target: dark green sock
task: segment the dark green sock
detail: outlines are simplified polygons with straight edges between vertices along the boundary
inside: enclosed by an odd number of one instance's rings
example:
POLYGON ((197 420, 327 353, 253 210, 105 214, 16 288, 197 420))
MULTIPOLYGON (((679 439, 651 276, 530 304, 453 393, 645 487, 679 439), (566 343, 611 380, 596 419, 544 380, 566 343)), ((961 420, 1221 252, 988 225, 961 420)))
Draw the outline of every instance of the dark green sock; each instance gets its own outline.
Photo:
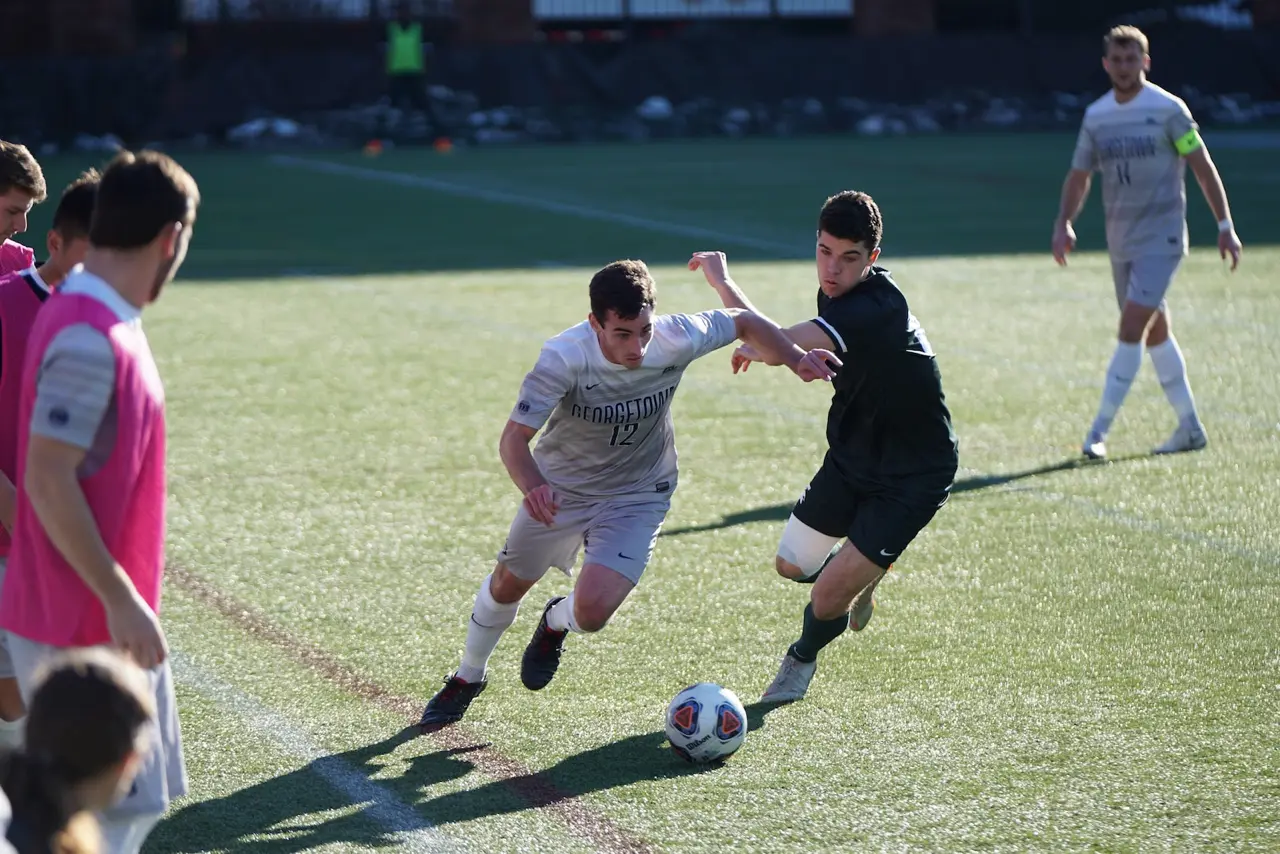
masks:
POLYGON ((832 620, 820 620, 814 616, 812 602, 805 607, 801 638, 789 648, 789 654, 800 661, 805 662, 815 661, 820 651, 848 629, 850 622, 850 617, 848 613, 832 620))

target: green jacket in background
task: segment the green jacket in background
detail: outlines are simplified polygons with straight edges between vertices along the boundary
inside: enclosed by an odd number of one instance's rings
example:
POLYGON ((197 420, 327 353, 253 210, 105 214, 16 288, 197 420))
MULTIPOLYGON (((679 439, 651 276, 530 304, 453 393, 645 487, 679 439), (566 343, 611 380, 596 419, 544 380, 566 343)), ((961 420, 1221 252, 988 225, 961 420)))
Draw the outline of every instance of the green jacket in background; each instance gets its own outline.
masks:
POLYGON ((403 26, 397 21, 389 21, 387 28, 387 73, 392 75, 421 74, 425 72, 423 49, 422 28, 420 23, 416 22, 403 26))

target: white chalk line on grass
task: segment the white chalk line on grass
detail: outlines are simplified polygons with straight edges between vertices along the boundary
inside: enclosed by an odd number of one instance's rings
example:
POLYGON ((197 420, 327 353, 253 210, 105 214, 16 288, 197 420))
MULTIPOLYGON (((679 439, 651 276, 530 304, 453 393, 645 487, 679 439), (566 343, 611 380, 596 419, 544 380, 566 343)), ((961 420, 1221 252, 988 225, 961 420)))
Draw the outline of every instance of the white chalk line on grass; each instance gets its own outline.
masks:
POLYGON ((810 254, 801 251, 795 244, 758 238, 747 235, 650 218, 537 196, 479 187, 431 176, 376 169, 288 155, 275 155, 270 159, 277 165, 428 190, 465 199, 503 204, 594 221, 604 221, 672 236, 713 241, 723 244, 756 249, 778 254, 787 259, 807 258, 810 254))
POLYGON ((197 692, 227 713, 233 715, 273 741, 284 752, 296 759, 309 763, 309 769, 354 805, 366 805, 363 814, 386 831, 388 842, 393 842, 398 849, 413 852, 453 852, 459 849, 411 807, 386 788, 373 781, 343 760, 328 753, 282 715, 266 707, 259 701, 200 666, 189 656, 174 651, 172 665, 177 683, 197 692))

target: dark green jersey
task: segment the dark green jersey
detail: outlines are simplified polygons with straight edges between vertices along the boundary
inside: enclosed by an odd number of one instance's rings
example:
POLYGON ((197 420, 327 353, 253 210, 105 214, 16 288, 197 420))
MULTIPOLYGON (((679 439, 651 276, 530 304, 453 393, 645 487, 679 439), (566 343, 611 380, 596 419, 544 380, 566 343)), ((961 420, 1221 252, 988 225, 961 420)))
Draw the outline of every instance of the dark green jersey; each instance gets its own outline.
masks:
POLYGON ((864 280, 843 296, 831 299, 819 290, 817 324, 831 340, 843 364, 834 381, 834 393, 828 417, 827 438, 833 452, 856 473, 875 480, 954 475, 958 458, 958 444, 947 406, 935 355, 917 319, 911 314, 906 299, 886 269, 876 266, 864 280))

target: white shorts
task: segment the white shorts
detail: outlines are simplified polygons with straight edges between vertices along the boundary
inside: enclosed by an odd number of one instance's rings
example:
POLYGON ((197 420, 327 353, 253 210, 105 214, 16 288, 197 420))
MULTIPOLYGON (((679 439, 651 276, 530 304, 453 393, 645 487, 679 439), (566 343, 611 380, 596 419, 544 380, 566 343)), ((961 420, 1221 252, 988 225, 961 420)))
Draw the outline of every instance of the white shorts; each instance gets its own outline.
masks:
POLYGON ((553 526, 549 527, 532 519, 522 505, 512 523, 507 540, 496 558, 516 576, 526 581, 538 581, 552 565, 571 576, 580 546, 585 546, 585 562, 603 565, 618 572, 634 584, 638 583, 650 559, 670 505, 669 497, 656 501, 651 492, 642 496, 628 496, 587 501, 562 498, 553 526))
MULTIPOLYGON (((15 672, 8 646, 7 632, 0 630, 0 679, 11 679, 15 677, 15 672)), ((0 558, 0 589, 2 589, 7 562, 7 556, 0 558)))
POLYGON ((1129 301, 1150 308, 1156 308, 1162 311, 1167 307, 1166 295, 1183 260, 1181 255, 1152 255, 1139 257, 1129 261, 1112 260, 1113 281, 1118 304, 1121 308, 1129 301))
MULTIPOLYGON (((181 742, 181 734, 170 666, 167 660, 161 666, 147 672, 155 698, 157 714, 149 740, 151 748, 127 797, 101 815, 104 832, 113 837, 130 839, 129 850, 136 850, 131 843, 140 845, 145 835, 165 811, 172 800, 187 794, 188 786, 181 742)), ((35 642, 5 631, 22 698, 30 706, 34 678, 43 664, 65 650, 35 642)))

